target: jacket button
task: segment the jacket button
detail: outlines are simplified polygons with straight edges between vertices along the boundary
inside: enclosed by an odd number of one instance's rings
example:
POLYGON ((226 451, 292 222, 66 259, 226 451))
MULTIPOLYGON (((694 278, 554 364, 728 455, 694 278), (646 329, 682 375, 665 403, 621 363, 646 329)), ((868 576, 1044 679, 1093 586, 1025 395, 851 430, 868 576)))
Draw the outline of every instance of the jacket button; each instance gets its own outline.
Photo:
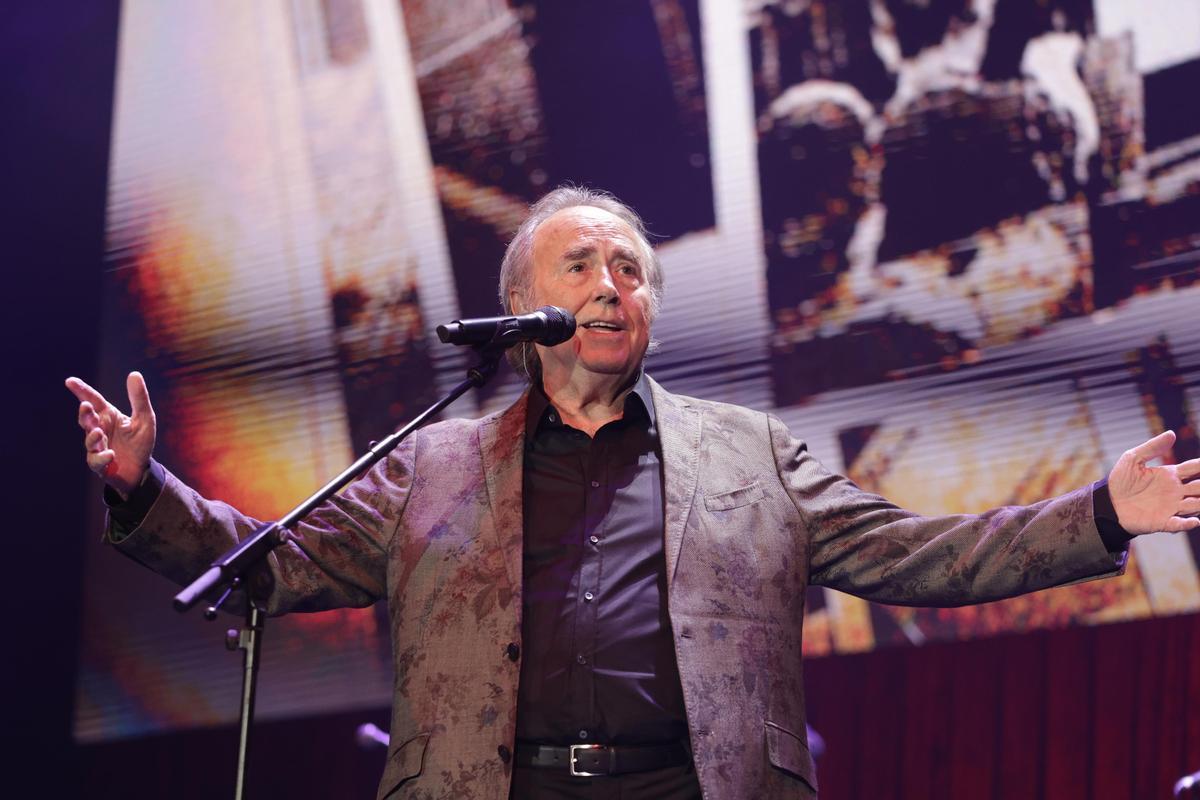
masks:
POLYGON ((520 654, 520 647, 515 643, 509 643, 506 648, 506 654, 509 659, 514 662, 518 661, 520 654))
POLYGON ((496 749, 500 758, 504 763, 508 763, 511 759, 511 751, 506 745, 502 744, 496 749))

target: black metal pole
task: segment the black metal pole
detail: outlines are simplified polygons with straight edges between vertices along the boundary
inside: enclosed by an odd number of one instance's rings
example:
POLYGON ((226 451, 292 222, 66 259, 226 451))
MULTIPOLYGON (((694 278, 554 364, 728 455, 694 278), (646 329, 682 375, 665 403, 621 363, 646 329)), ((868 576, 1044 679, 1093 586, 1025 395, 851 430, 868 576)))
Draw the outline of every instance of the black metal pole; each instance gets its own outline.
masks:
POLYGON ((261 646, 265 615, 253 602, 248 602, 245 627, 240 631, 229 631, 237 637, 237 646, 243 652, 243 675, 239 727, 239 737, 235 791, 235 800, 245 800, 249 748, 250 728, 254 712, 257 678, 261 653, 261 646))

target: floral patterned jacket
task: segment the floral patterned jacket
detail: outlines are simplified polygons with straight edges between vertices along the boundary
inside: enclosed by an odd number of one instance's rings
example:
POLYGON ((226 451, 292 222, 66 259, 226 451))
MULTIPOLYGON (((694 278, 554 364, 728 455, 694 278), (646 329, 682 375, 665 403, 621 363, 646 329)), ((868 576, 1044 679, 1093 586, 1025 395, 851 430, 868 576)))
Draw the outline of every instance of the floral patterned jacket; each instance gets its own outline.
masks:
MULTIPOLYGON (((817 780, 807 745, 801 663, 801 635, 806 587, 819 584, 887 603, 934 605, 975 603, 1120 571, 1124 558, 1108 553, 1096 531, 1089 488, 1031 506, 1002 508, 977 516, 923 517, 906 512, 825 469, 777 419, 745 408, 674 395, 651 382, 662 447, 669 610, 699 782, 707 800, 815 797, 817 780)), ((271 614, 388 602, 394 649, 395 683, 390 748, 378 798, 505 800, 509 793, 519 666, 513 659, 521 643, 522 462, 525 396, 507 411, 478 420, 450 420, 422 429, 339 496, 311 514, 253 583, 271 614)), ((168 473, 164 489, 140 526, 116 547, 180 584, 188 582, 258 523, 222 503, 205 500, 168 473)))

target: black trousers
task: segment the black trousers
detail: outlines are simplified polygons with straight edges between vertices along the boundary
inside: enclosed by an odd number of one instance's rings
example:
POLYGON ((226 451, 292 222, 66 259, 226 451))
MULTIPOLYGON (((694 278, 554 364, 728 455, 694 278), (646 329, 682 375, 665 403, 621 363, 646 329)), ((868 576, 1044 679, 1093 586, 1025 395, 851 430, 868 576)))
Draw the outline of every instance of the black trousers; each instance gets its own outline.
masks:
POLYGON ((702 795, 693 763, 682 766, 675 766, 653 771, 613 776, 573 777, 564 769, 518 766, 514 768, 509 800, 701 800, 702 795))

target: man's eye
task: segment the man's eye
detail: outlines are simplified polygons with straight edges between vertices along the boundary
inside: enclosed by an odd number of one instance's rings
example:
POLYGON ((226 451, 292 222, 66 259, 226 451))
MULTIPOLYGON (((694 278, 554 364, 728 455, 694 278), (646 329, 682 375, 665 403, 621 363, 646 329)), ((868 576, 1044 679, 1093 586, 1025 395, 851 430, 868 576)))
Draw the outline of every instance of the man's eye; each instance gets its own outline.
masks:
POLYGON ((584 267, 583 263, 577 263, 569 265, 568 270, 570 272, 578 272, 583 271, 584 267))

